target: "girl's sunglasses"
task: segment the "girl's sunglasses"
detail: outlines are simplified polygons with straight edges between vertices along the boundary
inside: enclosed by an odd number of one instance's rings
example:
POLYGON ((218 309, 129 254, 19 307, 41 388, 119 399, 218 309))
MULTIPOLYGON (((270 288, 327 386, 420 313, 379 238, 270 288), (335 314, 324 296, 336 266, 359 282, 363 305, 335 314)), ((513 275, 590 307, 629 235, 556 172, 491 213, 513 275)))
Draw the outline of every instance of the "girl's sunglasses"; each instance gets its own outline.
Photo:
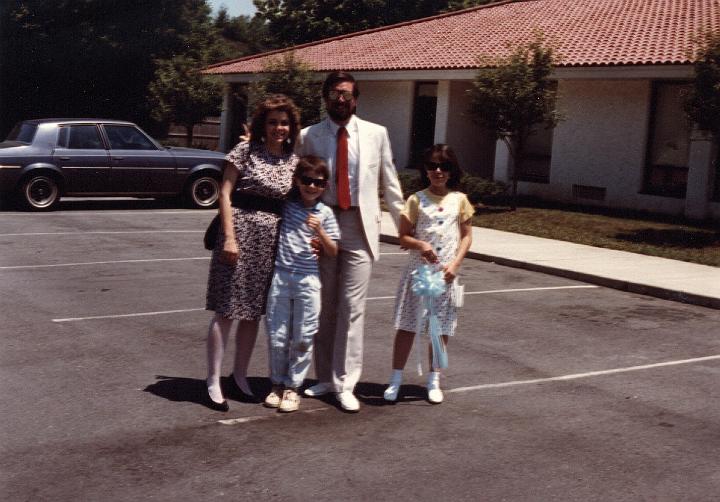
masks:
POLYGON ((327 179, 308 177, 310 176, 300 175, 299 178, 300 183, 306 186, 314 185, 319 188, 325 188, 327 185, 327 179))
POLYGON ((442 172, 450 172, 452 169, 452 165, 447 162, 437 163, 439 162, 425 162, 425 170, 433 171, 439 168, 442 172))

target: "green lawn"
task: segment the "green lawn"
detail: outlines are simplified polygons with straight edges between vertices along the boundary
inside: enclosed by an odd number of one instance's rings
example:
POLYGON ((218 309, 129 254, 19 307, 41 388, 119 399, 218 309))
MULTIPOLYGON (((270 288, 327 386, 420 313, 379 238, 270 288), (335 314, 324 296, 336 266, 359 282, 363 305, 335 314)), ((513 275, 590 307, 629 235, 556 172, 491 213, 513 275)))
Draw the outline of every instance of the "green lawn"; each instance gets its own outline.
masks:
POLYGON ((637 253, 715 266, 720 266, 720 225, 707 225, 688 222, 677 223, 648 216, 627 217, 609 214, 598 214, 574 208, 519 207, 515 212, 503 207, 479 208, 473 221, 474 225, 494 229, 637 253))

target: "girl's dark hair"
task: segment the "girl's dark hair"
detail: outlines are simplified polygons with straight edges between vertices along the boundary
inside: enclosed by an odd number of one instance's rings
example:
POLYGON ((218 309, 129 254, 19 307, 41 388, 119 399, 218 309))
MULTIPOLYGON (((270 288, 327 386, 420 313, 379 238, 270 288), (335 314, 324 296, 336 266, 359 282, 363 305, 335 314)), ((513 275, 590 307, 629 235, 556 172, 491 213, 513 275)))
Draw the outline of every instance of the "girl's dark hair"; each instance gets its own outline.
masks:
POLYGON ((284 153, 290 153, 294 151, 294 146, 301 128, 299 110, 291 99, 283 94, 271 94, 263 101, 258 104, 253 114, 250 127, 250 139, 251 145, 256 147, 262 144, 265 139, 265 125, 268 114, 273 111, 286 112, 290 122, 290 132, 288 138, 289 141, 283 144, 284 153))
POLYGON ((423 163, 420 169, 420 176, 422 183, 426 186, 430 186, 430 181, 425 168, 427 163, 434 162, 438 162, 445 163, 451 166, 446 186, 452 190, 456 190, 460 185, 460 181, 462 177, 463 173, 459 166, 456 156, 452 148, 445 144, 436 144, 423 152, 423 163))
POLYGON ((294 181, 303 175, 311 175, 315 177, 321 177, 326 180, 329 180, 330 176, 330 172, 325 159, 312 155, 301 156, 293 174, 293 184, 288 196, 289 199, 298 200, 300 199, 300 193, 298 188, 294 181))
POLYGON ((359 87, 353 76, 349 73, 340 71, 334 72, 327 75, 322 87, 322 96, 327 100, 330 90, 338 84, 344 82, 349 82, 353 84, 353 97, 357 99, 359 95, 359 87))

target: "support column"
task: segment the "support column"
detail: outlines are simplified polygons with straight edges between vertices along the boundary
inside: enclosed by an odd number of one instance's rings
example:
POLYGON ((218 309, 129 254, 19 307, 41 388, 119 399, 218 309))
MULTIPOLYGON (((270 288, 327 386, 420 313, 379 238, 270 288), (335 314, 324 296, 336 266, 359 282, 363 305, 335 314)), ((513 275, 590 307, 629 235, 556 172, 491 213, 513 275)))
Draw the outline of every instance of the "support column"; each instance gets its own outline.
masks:
POLYGON ((450 116, 450 81, 446 80, 442 80, 438 82, 437 93, 436 118, 434 136, 434 143, 448 143, 448 127, 450 116))
POLYGON ((684 215, 693 219, 706 219, 709 215, 709 202, 712 190, 713 176, 713 143, 710 135, 698 130, 694 130, 691 136, 688 166, 688 173, 684 215))
POLYGON ((493 179, 504 183, 511 183, 512 172, 513 168, 513 160, 510 152, 505 142, 501 140, 497 140, 496 143, 494 168, 493 179))
POLYGON ((224 87, 220 121, 219 142, 219 151, 228 152, 233 145, 230 143, 231 139, 229 136, 231 129, 232 111, 231 88, 231 84, 226 84, 224 87))

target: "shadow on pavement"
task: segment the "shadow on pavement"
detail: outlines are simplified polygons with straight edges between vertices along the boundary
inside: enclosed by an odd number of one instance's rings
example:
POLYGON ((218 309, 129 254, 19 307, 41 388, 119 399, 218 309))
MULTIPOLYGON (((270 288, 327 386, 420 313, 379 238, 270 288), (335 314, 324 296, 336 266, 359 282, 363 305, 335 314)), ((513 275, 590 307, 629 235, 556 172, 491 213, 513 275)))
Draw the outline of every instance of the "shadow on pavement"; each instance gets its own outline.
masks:
MULTIPOLYGON (((202 379, 156 375, 157 382, 147 386, 143 391, 174 402, 189 402, 209 407, 209 400, 205 380, 202 379)), ((239 390, 230 377, 221 377, 221 384, 222 390, 226 399, 247 403, 259 403, 258 396, 264 396, 270 391, 270 383, 267 378, 249 377, 248 382, 256 397, 247 396, 239 390)))

